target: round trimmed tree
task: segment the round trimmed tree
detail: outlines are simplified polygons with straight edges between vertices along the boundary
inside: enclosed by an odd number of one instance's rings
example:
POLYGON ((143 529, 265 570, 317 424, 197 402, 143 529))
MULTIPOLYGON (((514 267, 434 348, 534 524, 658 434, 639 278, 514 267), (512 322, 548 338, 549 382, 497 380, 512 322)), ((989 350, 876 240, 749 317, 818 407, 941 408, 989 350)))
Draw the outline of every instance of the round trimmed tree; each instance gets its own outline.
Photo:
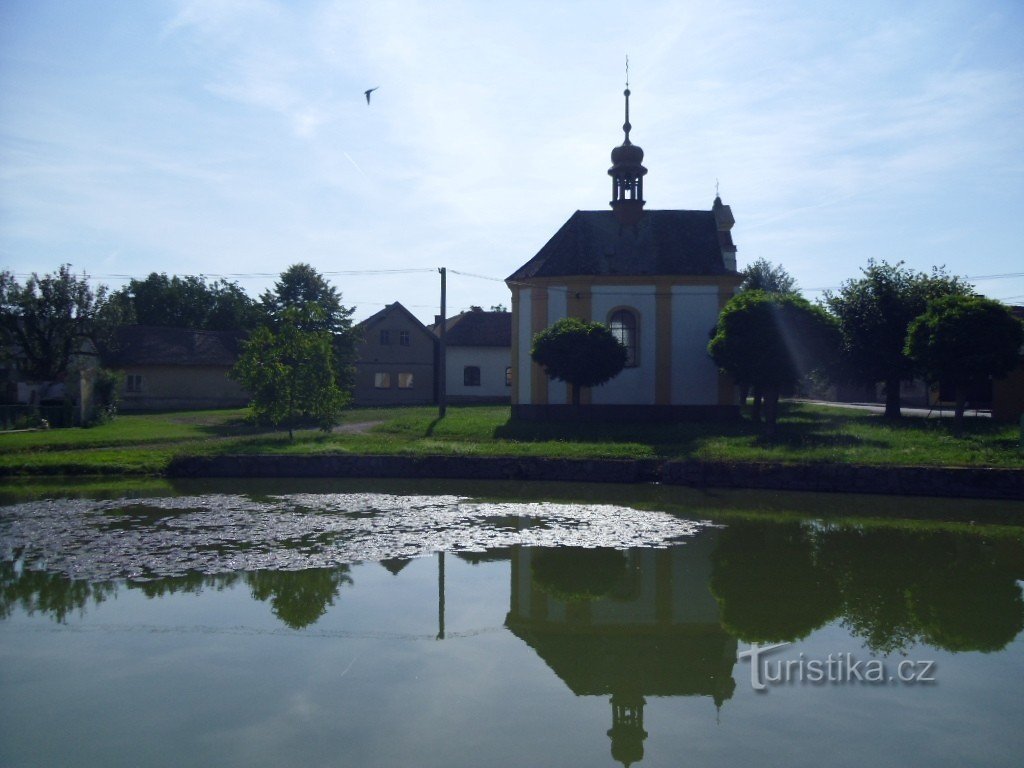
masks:
POLYGON ((544 368, 545 372, 550 378, 566 382, 570 385, 573 406, 579 406, 581 388, 597 386, 614 378, 624 367, 627 360, 627 350, 604 324, 585 322, 577 318, 568 317, 560 320, 534 337, 531 353, 532 359, 544 368))
POLYGON ((839 342, 839 333, 836 322, 822 309, 793 294, 770 294, 760 290, 743 291, 730 300, 719 316, 708 350, 718 367, 731 374, 739 385, 752 387, 756 393, 763 394, 766 431, 770 436, 774 431, 779 397, 783 389, 797 383, 801 377, 813 371, 828 368, 839 342))
POLYGON ((962 427, 967 392, 972 386, 1007 374, 1019 364, 1021 347, 1024 342, 1024 327, 1005 306, 993 300, 977 296, 950 295, 931 302, 926 310, 910 324, 904 350, 922 369, 932 382, 947 381, 953 384, 955 392, 955 424, 958 432, 962 427))

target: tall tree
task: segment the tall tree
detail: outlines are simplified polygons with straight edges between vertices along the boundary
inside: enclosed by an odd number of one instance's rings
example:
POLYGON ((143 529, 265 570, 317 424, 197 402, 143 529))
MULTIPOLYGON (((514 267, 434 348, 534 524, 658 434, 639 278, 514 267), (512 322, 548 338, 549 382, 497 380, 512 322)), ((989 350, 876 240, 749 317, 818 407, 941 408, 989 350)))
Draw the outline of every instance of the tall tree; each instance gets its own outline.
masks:
POLYGON ((307 330, 323 322, 318 307, 311 304, 304 309, 288 308, 280 314, 278 327, 272 331, 265 326, 259 327, 244 345, 242 354, 231 373, 252 394, 251 407, 254 420, 276 426, 283 425, 287 427, 290 439, 294 439, 293 429, 300 423, 313 421, 325 430, 337 423, 338 414, 350 396, 339 388, 334 369, 334 354, 331 334, 325 330, 307 330))
POLYGON ((769 294, 758 289, 738 294, 723 308, 707 349, 717 365, 732 375, 739 384, 754 387, 755 396, 763 395, 766 432, 770 435, 774 433, 777 417, 777 405, 782 389, 795 383, 812 371, 829 368, 832 352, 838 344, 839 336, 835 321, 821 308, 812 305, 802 298, 791 294, 769 294))
POLYGON ((597 386, 610 380, 622 370, 627 360, 627 350, 605 325, 598 323, 589 323, 570 317, 558 321, 535 336, 531 352, 532 359, 543 367, 550 378, 567 382, 570 386, 572 405, 580 406, 580 388, 597 386))
POLYGON ((29 379, 43 383, 57 382, 64 378, 76 356, 93 352, 108 328, 102 311, 106 302, 107 288, 101 285, 94 290, 90 287, 87 276, 75 277, 69 264, 64 264, 54 273, 41 276, 34 272, 22 286, 10 271, 0 272, 0 333, 4 354, 18 353, 24 361, 25 372, 29 379))
POLYGON ((1007 374, 1020 363, 1024 332, 1021 322, 1003 305, 993 300, 977 296, 950 295, 931 302, 925 311, 911 323, 907 337, 905 351, 931 381, 949 381, 955 386, 955 424, 958 434, 962 429, 966 395, 973 386, 1007 374))
POLYGON ((300 309, 310 304, 318 306, 322 312, 315 318, 308 318, 304 321, 312 325, 305 330, 327 330, 334 334, 343 334, 351 328, 351 319, 354 309, 344 307, 341 303, 341 294, 311 264, 297 263, 287 268, 275 283, 274 289, 265 291, 260 298, 266 314, 275 325, 288 308, 300 309))
POLYGON ((924 312, 929 301, 948 295, 968 295, 972 287, 960 278, 947 275, 942 268, 933 268, 931 274, 913 271, 900 262, 894 265, 869 260, 861 278, 846 280, 837 292, 825 291, 824 300, 830 312, 839 320, 842 335, 843 377, 861 383, 884 382, 886 390, 886 417, 900 418, 900 383, 919 373, 916 364, 904 351, 908 327, 915 318, 924 312))
POLYGON ((740 291, 755 290, 761 290, 767 293, 785 294, 790 293, 798 293, 799 289, 797 282, 781 265, 776 266, 762 257, 754 261, 742 270, 743 280, 739 288, 740 291))
POLYGON ((120 305, 124 314, 132 322, 147 325, 208 330, 250 330, 256 326, 259 316, 256 303, 236 283, 223 280, 208 283, 204 276, 171 276, 154 272, 143 280, 134 279, 127 285, 112 294, 111 302, 120 305))
POLYGON ((275 283, 274 289, 265 291, 260 299, 267 321, 273 329, 279 327, 282 318, 289 309, 297 310, 301 329, 311 331, 326 331, 330 333, 334 352, 333 366, 338 385, 345 392, 350 392, 354 384, 356 348, 359 340, 359 331, 354 327, 351 317, 355 310, 341 304, 341 294, 311 264, 297 263, 286 269, 275 283), (311 313, 306 310, 311 306, 318 307, 318 313, 311 313))

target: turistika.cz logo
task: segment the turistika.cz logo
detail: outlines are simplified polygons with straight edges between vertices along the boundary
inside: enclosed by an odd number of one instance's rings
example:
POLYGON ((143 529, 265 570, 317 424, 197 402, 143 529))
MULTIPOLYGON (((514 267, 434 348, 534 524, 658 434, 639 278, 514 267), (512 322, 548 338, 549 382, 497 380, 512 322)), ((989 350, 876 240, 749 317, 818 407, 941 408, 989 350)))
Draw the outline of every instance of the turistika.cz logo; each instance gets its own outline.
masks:
POLYGON ((737 652, 737 661, 749 660, 751 685, 754 690, 763 691, 770 685, 786 685, 807 683, 816 685, 839 684, 935 684, 935 661, 902 659, 893 666, 881 659, 858 660, 850 653, 829 654, 826 658, 808 658, 801 652, 797 658, 785 659, 768 659, 767 655, 792 643, 783 642, 769 645, 752 644, 749 649, 737 652))

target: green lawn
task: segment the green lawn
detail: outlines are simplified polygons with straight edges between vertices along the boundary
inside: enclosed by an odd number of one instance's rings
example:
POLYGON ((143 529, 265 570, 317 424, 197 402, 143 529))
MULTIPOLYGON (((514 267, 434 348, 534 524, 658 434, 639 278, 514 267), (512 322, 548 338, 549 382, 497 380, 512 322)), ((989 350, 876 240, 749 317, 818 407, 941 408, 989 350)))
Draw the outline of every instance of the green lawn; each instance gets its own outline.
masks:
POLYGON ((953 435, 951 420, 907 418, 893 425, 880 416, 855 410, 786 403, 782 407, 778 436, 770 442, 761 437, 757 426, 746 419, 732 423, 630 424, 510 422, 508 406, 449 407, 446 418, 440 420, 434 407, 399 409, 354 409, 344 412, 343 429, 329 434, 314 430, 299 430, 293 443, 285 433, 256 429, 245 420, 245 410, 203 411, 120 416, 111 423, 88 429, 70 429, 0 434, 0 474, 160 474, 174 455, 229 453, 327 453, 498 456, 514 455, 577 458, 641 458, 787 462, 838 462, 868 464, 1024 467, 1024 453, 1018 447, 1018 428, 970 418, 962 438, 953 435))

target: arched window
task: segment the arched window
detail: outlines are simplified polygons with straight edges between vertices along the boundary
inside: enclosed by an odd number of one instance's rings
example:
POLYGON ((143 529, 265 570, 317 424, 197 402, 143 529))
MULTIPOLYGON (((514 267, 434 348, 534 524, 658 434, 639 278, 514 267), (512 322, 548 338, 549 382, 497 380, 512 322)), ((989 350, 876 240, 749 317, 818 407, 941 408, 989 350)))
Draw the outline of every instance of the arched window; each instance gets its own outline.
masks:
POLYGON ((638 325, 636 313, 628 309, 616 309, 610 316, 608 325, 611 331, 627 350, 626 367, 634 367, 638 365, 638 325))

